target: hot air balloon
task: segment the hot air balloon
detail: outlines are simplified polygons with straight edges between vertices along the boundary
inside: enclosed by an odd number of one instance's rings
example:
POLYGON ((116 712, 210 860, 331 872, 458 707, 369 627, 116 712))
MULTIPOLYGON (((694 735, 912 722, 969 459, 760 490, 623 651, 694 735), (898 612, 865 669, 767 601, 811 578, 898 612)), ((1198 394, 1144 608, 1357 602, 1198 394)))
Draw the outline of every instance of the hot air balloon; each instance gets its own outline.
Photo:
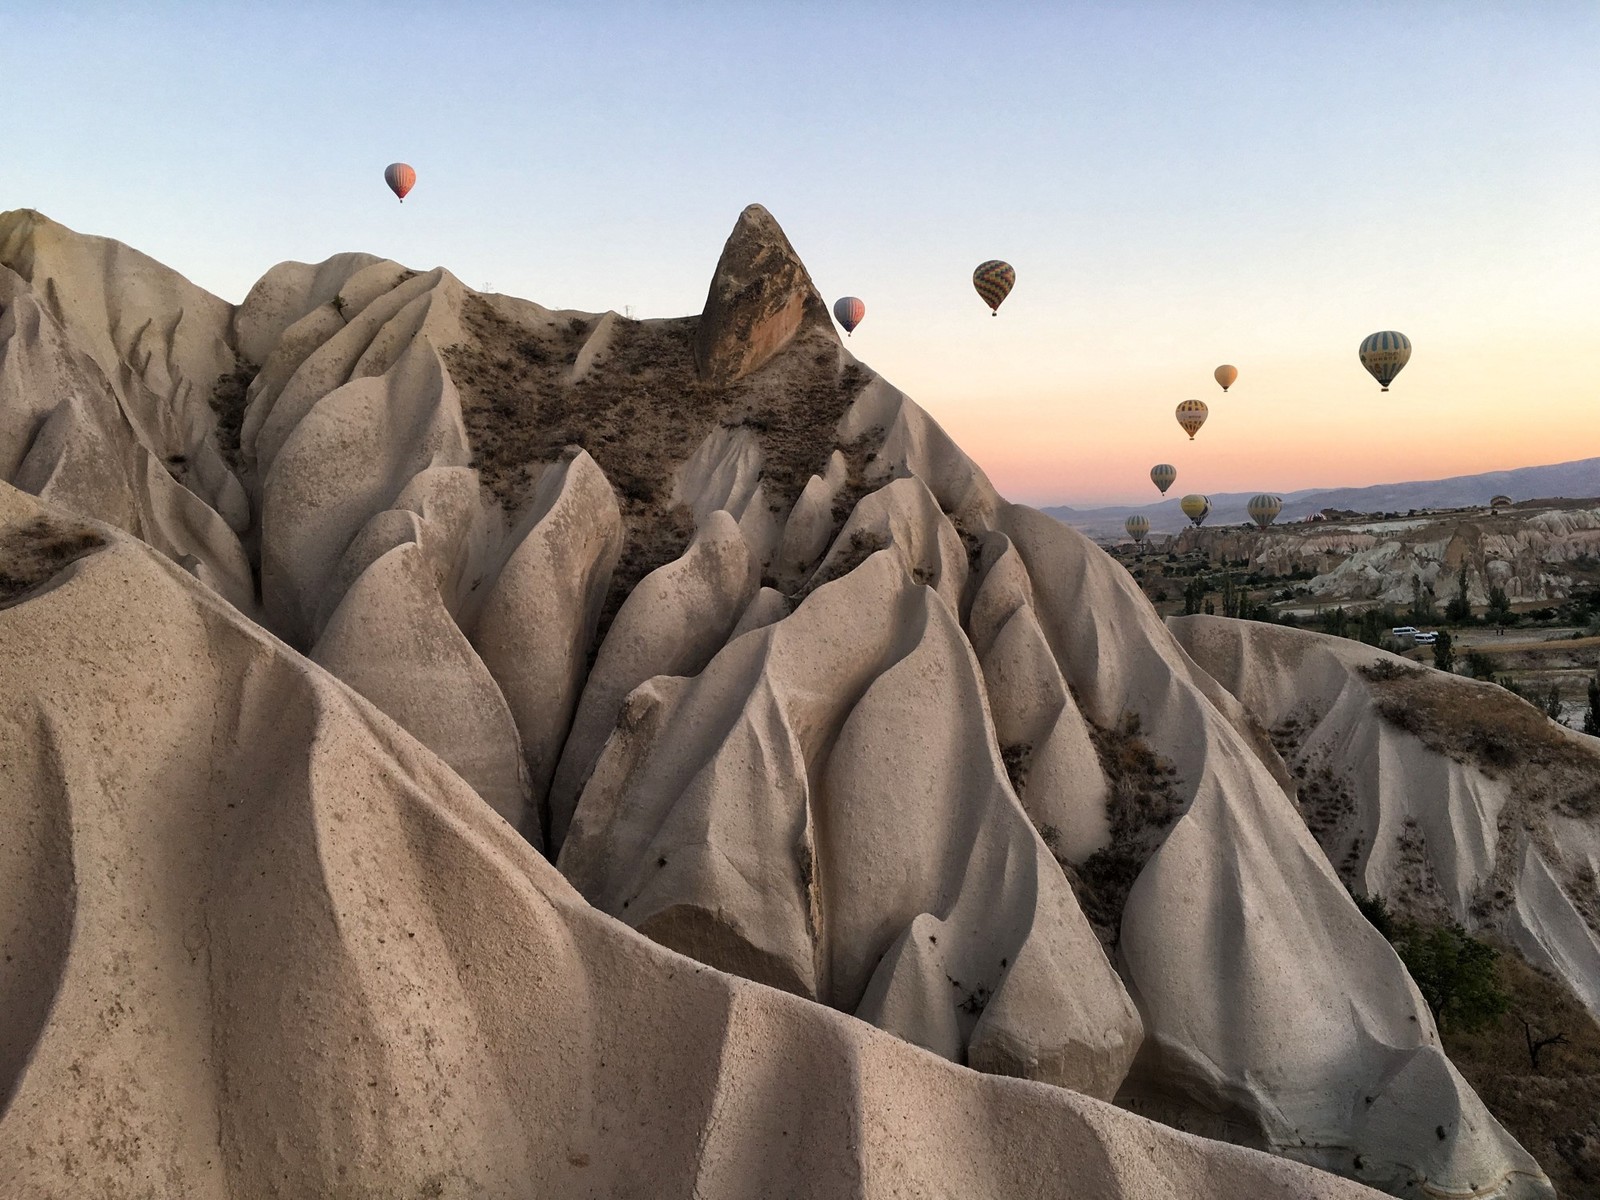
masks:
POLYGON ((1208 408, 1201 400, 1185 400, 1176 407, 1176 420, 1192 440, 1207 418, 1208 408))
POLYGON ((416 172, 410 165, 398 162, 390 164, 384 171, 384 180, 401 202, 416 183, 416 172))
POLYGON ((1158 464, 1151 468, 1150 477, 1163 496, 1175 481, 1177 474, 1176 469, 1172 464, 1158 464))
POLYGON ((1180 503, 1180 507, 1183 512, 1191 521, 1195 527, 1201 526, 1211 510, 1211 503, 1207 497, 1199 494, 1191 494, 1183 497, 1180 503))
POLYGON ((1381 390, 1387 393, 1390 384, 1407 363, 1411 353, 1411 343, 1405 335, 1394 331, 1385 331, 1369 335, 1360 345, 1359 357, 1362 364, 1382 386, 1381 390))
POLYGON ((1234 366, 1225 364, 1217 367, 1214 372, 1214 378, 1225 393, 1236 380, 1239 373, 1234 366))
POLYGON ((837 300, 833 308, 834 316, 846 330, 848 337, 865 316, 864 301, 852 296, 846 296, 837 300))
POLYGON ((1128 534, 1137 544, 1141 544, 1145 539, 1149 530, 1149 522, 1147 518, 1141 515, 1135 514, 1128 517, 1125 523, 1125 528, 1128 534))
POLYGON ((1258 526, 1265 528, 1273 522, 1282 509, 1282 501, 1280 497, 1269 494, 1258 494, 1247 503, 1247 514, 1258 526))
POLYGON ((973 284, 979 295, 997 316, 997 310, 1014 286, 1016 273, 1011 265, 1001 260, 988 260, 978 266, 973 273, 973 284))

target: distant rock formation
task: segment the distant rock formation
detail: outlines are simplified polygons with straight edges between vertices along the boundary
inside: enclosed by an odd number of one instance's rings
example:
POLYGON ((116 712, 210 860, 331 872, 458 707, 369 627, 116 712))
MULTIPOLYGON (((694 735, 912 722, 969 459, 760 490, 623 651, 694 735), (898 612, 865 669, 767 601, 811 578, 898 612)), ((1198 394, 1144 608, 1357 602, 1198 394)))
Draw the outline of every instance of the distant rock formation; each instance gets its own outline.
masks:
POLYGON ((1434 594, 1440 605, 1455 593, 1460 566, 1468 566, 1468 597, 1475 606, 1486 604, 1490 587, 1500 587, 1512 601, 1565 600, 1574 585, 1573 565, 1600 560, 1600 508, 1528 507, 1499 513, 1451 514, 1384 521, 1354 521, 1346 528, 1326 524, 1257 530, 1209 529, 1186 532, 1173 545, 1178 552, 1204 548, 1214 559, 1248 563, 1248 570, 1276 576, 1311 570, 1317 574, 1304 585, 1315 598, 1364 600, 1405 605, 1413 600, 1413 579, 1434 594))

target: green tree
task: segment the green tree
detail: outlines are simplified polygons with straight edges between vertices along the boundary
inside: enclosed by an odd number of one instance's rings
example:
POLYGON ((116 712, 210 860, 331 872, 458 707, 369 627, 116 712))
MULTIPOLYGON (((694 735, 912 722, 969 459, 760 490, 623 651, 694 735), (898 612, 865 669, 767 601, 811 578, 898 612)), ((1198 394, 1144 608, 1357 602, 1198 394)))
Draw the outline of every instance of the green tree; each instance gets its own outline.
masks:
POLYGON ((1597 676, 1590 679, 1587 686, 1588 708, 1584 718, 1583 732, 1595 736, 1600 736, 1600 671, 1597 676))
POLYGON ((1446 607, 1446 620, 1453 624, 1461 624, 1470 620, 1472 615, 1470 600, 1468 594, 1468 584, 1467 580, 1468 570, 1466 562, 1463 558, 1458 574, 1456 595, 1451 598, 1446 607))
POLYGON ((1466 655, 1466 665, 1468 673, 1472 678, 1487 681, 1493 681, 1495 677, 1495 668, 1493 659, 1488 655, 1480 651, 1472 650, 1466 655))
POLYGON ((1497 624, 1504 624, 1511 623, 1512 615, 1509 599, 1503 588, 1498 585, 1494 585, 1489 589, 1486 613, 1488 619, 1497 624))
POLYGON ((1472 1031, 1492 1022, 1509 1010, 1509 998, 1499 987, 1495 972, 1496 949, 1472 937, 1458 923, 1434 924, 1406 920, 1393 913, 1382 896, 1354 896, 1355 903, 1367 920, 1392 944, 1440 1026, 1472 1031))
POLYGON ((1497 984, 1494 967, 1497 951, 1491 946, 1472 937, 1458 924, 1434 925, 1406 922, 1399 928, 1393 944, 1440 1025, 1467 1031, 1484 1027, 1509 1009, 1509 999, 1497 984))
POLYGON ((1454 658, 1453 643, 1448 630, 1441 630, 1438 634, 1433 647, 1434 666, 1439 670, 1454 673, 1454 658))

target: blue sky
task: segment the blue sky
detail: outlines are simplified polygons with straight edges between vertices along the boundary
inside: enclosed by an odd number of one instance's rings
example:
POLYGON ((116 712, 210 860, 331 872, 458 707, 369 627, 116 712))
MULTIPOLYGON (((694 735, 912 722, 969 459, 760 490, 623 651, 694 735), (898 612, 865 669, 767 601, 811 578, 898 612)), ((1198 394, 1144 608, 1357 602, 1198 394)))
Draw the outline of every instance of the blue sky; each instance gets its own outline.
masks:
POLYGON ((273 262, 362 248, 556 306, 662 315, 698 311, 720 245, 740 208, 757 200, 778 216, 827 298, 853 292, 869 307, 850 348, 931 410, 1009 493, 1022 500, 1086 502, 1154 497, 1144 473, 1155 460, 1179 462, 1181 490, 1280 489, 1447 475, 1600 453, 1600 4, 1011 5, 875 4, 525 5, 58 5, 5 15, 11 119, 0 174, 0 208, 34 206, 73 227, 127 241, 233 301, 273 262), (1407 331, 1418 349, 1388 398, 1355 361, 1360 337, 1383 327, 1407 331), (972 266, 993 256, 1016 264, 1018 288, 994 321, 969 287, 972 266), (1192 395, 1211 403, 1214 417, 1193 444, 1181 439, 1171 408, 1192 395), (395 158, 414 164, 420 181, 403 207, 382 188, 381 168, 395 158), (1242 372, 1228 398, 1209 379, 1223 360, 1242 372))

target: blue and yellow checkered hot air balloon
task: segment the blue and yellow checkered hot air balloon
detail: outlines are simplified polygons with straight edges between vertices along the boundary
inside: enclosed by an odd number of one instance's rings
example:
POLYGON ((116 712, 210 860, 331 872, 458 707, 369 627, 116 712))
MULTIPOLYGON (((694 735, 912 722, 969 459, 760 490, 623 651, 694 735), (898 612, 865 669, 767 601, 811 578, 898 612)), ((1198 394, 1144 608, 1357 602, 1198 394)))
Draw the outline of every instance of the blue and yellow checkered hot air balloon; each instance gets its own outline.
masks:
POLYGON ((996 316, 999 307, 1015 285, 1015 270, 1010 264, 1000 260, 988 260, 979 265, 974 271, 973 282, 975 289, 996 316))
POLYGON ((1387 393, 1390 384, 1407 363, 1411 353, 1411 343, 1405 335, 1395 331, 1384 331, 1371 334, 1361 342, 1359 352, 1360 362, 1382 386, 1381 390, 1387 393))

